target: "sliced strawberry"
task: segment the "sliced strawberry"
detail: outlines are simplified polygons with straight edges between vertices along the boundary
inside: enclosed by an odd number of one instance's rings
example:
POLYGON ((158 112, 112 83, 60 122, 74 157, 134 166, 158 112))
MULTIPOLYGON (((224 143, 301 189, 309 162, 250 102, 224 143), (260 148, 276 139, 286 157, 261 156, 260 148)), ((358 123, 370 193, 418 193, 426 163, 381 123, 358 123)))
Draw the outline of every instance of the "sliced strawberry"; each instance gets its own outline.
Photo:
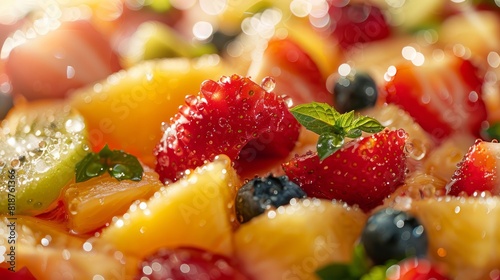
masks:
POLYGON ((255 81, 260 81, 268 76, 273 77, 276 82, 276 86, 274 90, 277 94, 283 94, 288 96, 295 105, 316 101, 333 104, 333 98, 332 94, 328 92, 325 80, 318 66, 302 48, 292 40, 288 39, 278 39, 270 41, 261 59, 257 61, 253 64, 249 73, 250 77, 255 77, 255 81))
POLYGON ((440 142, 450 135, 456 132, 464 132, 479 137, 482 122, 486 120, 487 115, 485 104, 482 98, 482 89, 483 80, 478 74, 478 69, 468 60, 451 55, 446 55, 441 60, 427 59, 421 67, 410 63, 403 64, 396 67, 396 72, 385 86, 387 93, 386 101, 398 105, 408 112, 436 141, 440 142))
POLYGON ((380 8, 372 4, 366 3, 349 3, 345 5, 339 1, 329 0, 329 13, 331 24, 330 29, 334 37, 338 40, 341 47, 345 49, 351 48, 357 44, 375 41, 389 37, 391 32, 390 28, 380 8))
POLYGON ((387 280, 427 280, 431 279, 438 280, 448 280, 449 278, 443 275, 443 273, 432 263, 428 260, 415 258, 411 258, 402 261, 396 265, 388 269, 387 274, 387 280))
POLYGON ((317 154, 312 152, 296 157, 282 166, 291 181, 298 183, 310 197, 314 197, 341 200, 351 205, 357 204, 363 211, 368 211, 381 204, 383 199, 392 193, 404 180, 407 168, 406 164, 407 160, 404 148, 408 136, 405 131, 401 129, 391 131, 387 129, 369 137, 359 138, 346 144, 339 150, 321 162, 317 154))
POLYGON ((160 175, 160 180, 177 180, 186 169, 191 169, 201 165, 207 160, 211 160, 219 154, 225 154, 238 165, 237 170, 244 164, 253 162, 258 155, 273 157, 285 157, 293 148, 298 138, 300 125, 289 111, 284 99, 272 92, 268 92, 248 78, 234 75, 230 77, 223 77, 217 82, 210 80, 205 81, 201 86, 200 93, 196 96, 186 96, 186 103, 172 119, 155 151, 157 158, 156 170, 160 175))
POLYGON ((249 278, 240 271, 235 261, 223 256, 199 249, 194 248, 184 247, 185 248, 167 249, 161 249, 141 262, 138 269, 138 273, 135 279, 145 279, 156 280, 165 279, 188 280, 195 279, 218 280, 248 280, 249 278))
POLYGON ((459 164, 457 169, 453 175, 450 183, 446 186, 447 194, 457 196, 463 194, 472 195, 475 193, 480 193, 484 191, 488 191, 495 195, 500 195, 500 178, 497 173, 500 166, 500 143, 496 142, 488 142, 477 140, 473 146, 471 146, 467 153, 459 164))
MULTIPOLYGON (((0 268, 0 279, 7 280, 36 280, 36 279, 28 269, 27 267, 22 267, 21 269, 15 268, 16 272, 12 272, 9 268, 2 268, 4 267, 0 268)), ((15 267, 15 261, 13 263, 14 265, 9 266, 11 267, 15 267)), ((8 259, 5 263, 9 263, 8 259)))
MULTIPOLYGON (((80 20, 71 22, 62 22, 58 28, 46 32, 41 29, 41 24, 36 28, 40 33, 34 38, 29 38, 23 43, 13 48, 9 53, 4 44, 3 55, 9 54, 6 63, 6 70, 12 84, 14 93, 21 94, 29 99, 56 98, 64 97, 68 91, 99 80, 121 69, 118 58, 111 48, 108 41, 87 21, 80 20)), ((6 45, 15 44, 15 39, 7 39, 6 45)), ((43 28, 50 29, 52 25, 46 24, 43 28)))

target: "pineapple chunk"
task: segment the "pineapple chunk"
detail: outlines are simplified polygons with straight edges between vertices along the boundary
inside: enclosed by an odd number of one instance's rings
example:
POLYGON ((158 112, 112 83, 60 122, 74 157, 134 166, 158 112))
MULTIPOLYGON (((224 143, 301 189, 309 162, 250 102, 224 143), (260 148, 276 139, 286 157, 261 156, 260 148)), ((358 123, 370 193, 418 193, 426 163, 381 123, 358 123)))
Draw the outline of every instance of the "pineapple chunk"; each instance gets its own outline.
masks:
POLYGON ((452 279, 460 280, 489 279, 490 272, 498 271, 500 264, 500 232, 499 228, 500 198, 496 197, 471 197, 467 198, 461 197, 439 197, 441 198, 413 201, 412 213, 423 223, 429 238, 429 254, 432 259, 443 265, 452 279))
POLYGON ((366 215, 360 210, 356 208, 351 208, 337 202, 317 199, 304 199, 302 200, 292 200, 290 205, 280 207, 275 210, 271 210, 242 225, 235 233, 235 244, 236 256, 249 275, 256 279, 264 280, 287 279, 318 279, 315 275, 316 270, 331 262, 347 262, 351 260, 355 241, 357 240, 366 221, 366 215))
POLYGON ((94 231, 102 227, 107 223, 111 222, 112 218, 115 216, 124 214, 135 200, 146 199, 150 197, 163 186, 159 179, 157 174, 151 169, 144 166, 144 174, 142 180, 138 182, 129 180, 119 181, 112 177, 107 173, 101 176, 93 178, 87 181, 77 183, 73 183, 65 190, 63 199, 68 215, 68 227, 75 233, 79 234, 94 231))
POLYGON ((111 244, 116 249, 124 253, 134 255, 140 258, 148 256, 162 247, 173 248, 181 246, 190 246, 200 248, 227 256, 231 256, 233 252, 232 234, 235 217, 233 205, 236 193, 236 188, 240 186, 240 182, 227 156, 218 156, 214 161, 196 169, 182 179, 161 189, 149 201, 133 204, 127 213, 116 219, 109 227, 104 229, 100 237, 95 242, 97 246, 107 246, 111 244))

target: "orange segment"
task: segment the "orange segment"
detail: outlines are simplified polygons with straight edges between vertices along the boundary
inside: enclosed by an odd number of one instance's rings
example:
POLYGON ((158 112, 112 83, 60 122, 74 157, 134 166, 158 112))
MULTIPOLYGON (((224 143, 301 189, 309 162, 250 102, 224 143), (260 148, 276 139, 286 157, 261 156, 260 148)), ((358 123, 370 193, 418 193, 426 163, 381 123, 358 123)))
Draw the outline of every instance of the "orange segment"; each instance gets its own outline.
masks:
POLYGON ((180 246, 190 246, 204 249, 227 256, 231 256, 233 252, 232 237, 233 225, 235 218, 233 206, 236 193, 236 188, 240 186, 240 182, 227 156, 219 156, 214 162, 209 163, 190 172, 188 176, 160 190, 149 201, 133 204, 127 213, 116 219, 108 228, 104 229, 100 237, 95 242, 97 246, 113 247, 121 252, 143 258, 163 247, 172 248, 180 246))

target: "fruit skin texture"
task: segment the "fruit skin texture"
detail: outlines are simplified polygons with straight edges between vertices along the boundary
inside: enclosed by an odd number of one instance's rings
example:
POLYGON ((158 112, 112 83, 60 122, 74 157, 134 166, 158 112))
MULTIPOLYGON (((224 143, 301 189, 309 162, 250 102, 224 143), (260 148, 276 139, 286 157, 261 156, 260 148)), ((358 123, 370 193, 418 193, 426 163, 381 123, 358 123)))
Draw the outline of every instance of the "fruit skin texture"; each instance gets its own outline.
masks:
POLYGON ((75 89, 104 78, 121 69, 117 54, 112 50, 108 41, 88 21, 81 20, 69 22, 61 22, 59 27, 33 39, 29 39, 24 43, 12 49, 6 61, 6 71, 11 81, 14 93, 23 94, 28 100, 51 98, 62 98, 68 95, 68 91, 75 89))
POLYGON ((427 131, 436 142, 441 142, 450 135, 456 133, 464 133, 479 137, 482 122, 487 118, 486 106, 482 98, 482 90, 483 80, 478 73, 478 68, 471 61, 449 54, 445 54, 444 58, 440 60, 427 59, 423 66, 416 66, 409 62, 396 66, 396 72, 385 85, 386 95, 386 102, 398 105, 408 112, 423 129, 427 131))
POLYGON ((247 280, 248 278, 240 272, 234 260, 229 258, 196 248, 182 247, 173 249, 161 249, 145 259, 141 262, 135 280, 141 280, 143 276, 151 280, 173 279, 180 280, 207 279, 205 280, 247 280), (161 264, 161 269, 157 270, 154 264, 161 264), (153 273, 145 273, 145 268, 151 271, 153 273), (189 271, 185 273, 187 264, 189 271))
POLYGON ((267 209, 274 207, 276 208, 289 203, 292 198, 305 198, 306 194, 298 185, 291 181, 285 176, 276 177, 271 174, 264 178, 257 177, 244 184, 238 191, 235 201, 236 214, 239 222, 244 223, 261 214, 267 209))
POLYGON ((427 280, 431 279, 438 280, 446 280, 450 279, 443 275, 441 271, 432 263, 428 259, 410 258, 405 260, 404 260, 394 266, 389 268, 387 272, 388 280, 427 280))
POLYGON ((446 187, 446 194, 457 196, 464 194, 469 195, 478 194, 484 191, 487 191, 494 195, 500 195, 500 188, 499 179, 497 171, 500 163, 500 143, 496 142, 488 142, 480 140, 476 140, 475 144, 471 146, 466 154, 459 164, 450 182, 446 187))
POLYGON ((377 103, 378 91, 375 81, 367 74, 363 73, 357 73, 352 77, 340 77, 336 82, 333 89, 334 105, 337 110, 341 113, 345 113, 353 110, 357 110, 372 107, 377 103))
POLYGON ((153 195, 149 200, 133 204, 124 215, 115 219, 112 224, 104 229, 100 237, 95 240, 94 247, 103 247, 121 251, 125 254, 136 256, 141 259, 153 253, 161 248, 174 248, 184 246, 201 248, 214 253, 226 256, 233 256, 232 231, 236 224, 236 220, 234 212, 234 200, 236 193, 236 189, 241 183, 227 156, 221 155, 209 163, 191 171, 190 174, 174 183, 170 184, 153 195))
POLYGON ((381 204, 384 198, 391 194, 396 188, 404 182, 406 171, 407 158, 404 151, 405 144, 408 136, 403 129, 391 130, 386 129, 381 132, 363 138, 359 138, 347 143, 339 150, 321 162, 317 154, 312 152, 307 153, 301 156, 297 156, 282 166, 287 176, 293 181, 299 184, 310 198, 312 197, 341 200, 351 205, 357 204, 363 211, 368 211, 381 204))
POLYGON ((367 216, 357 208, 350 207, 342 203, 328 200, 305 198, 274 210, 270 210, 263 214, 240 226, 234 235, 234 241, 237 259, 246 273, 254 279, 265 280, 288 279, 318 279, 314 272, 319 268, 333 262, 347 263, 351 260, 355 242, 359 237, 367 216))
POLYGON ((386 208, 373 213, 369 218, 361 235, 361 241, 366 253, 375 264, 383 264, 390 260, 401 260, 407 257, 424 257, 427 253, 428 241, 425 230, 418 220, 410 214, 406 212, 397 210, 390 208, 386 208))
POLYGON ((284 99, 272 92, 268 92, 248 78, 235 75, 229 77, 223 77, 217 82, 210 80, 203 82, 198 96, 186 96, 186 104, 180 107, 178 112, 172 119, 155 151, 157 158, 156 170, 160 175, 161 181, 170 180, 175 181, 188 169, 193 169, 220 154, 225 154, 233 161, 245 163, 251 163, 259 153, 270 157, 285 157, 294 147, 299 135, 300 125, 289 111, 284 99))

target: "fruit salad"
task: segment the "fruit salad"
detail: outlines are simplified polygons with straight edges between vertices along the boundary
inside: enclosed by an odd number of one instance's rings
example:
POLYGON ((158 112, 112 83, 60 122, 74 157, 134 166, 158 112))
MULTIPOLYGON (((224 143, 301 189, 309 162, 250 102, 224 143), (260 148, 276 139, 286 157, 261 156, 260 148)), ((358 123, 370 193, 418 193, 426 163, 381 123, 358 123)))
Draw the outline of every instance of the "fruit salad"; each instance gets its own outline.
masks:
POLYGON ((263 280, 294 279, 487 280, 500 279, 500 227, 496 227, 500 213, 500 2, 491 0, 358 1, 322 0, 239 1, 231 0, 80 0, 10 1, 0 3, 0 279, 136 279, 210 279, 263 280))

